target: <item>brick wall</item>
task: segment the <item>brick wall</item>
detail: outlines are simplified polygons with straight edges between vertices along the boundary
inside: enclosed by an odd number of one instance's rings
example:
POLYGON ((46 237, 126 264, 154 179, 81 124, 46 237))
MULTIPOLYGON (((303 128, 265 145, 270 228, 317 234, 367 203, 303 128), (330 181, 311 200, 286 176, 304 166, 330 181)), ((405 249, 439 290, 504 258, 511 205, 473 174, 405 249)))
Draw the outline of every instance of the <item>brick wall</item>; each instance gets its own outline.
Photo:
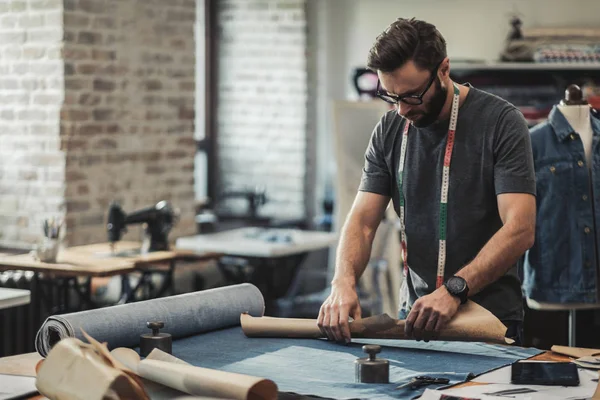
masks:
MULTIPOLYGON (((195 0, 160 1, 138 0, 64 0, 64 80, 65 100, 61 112, 60 136, 62 149, 66 152, 65 197, 69 245, 107 240, 104 221, 110 200, 119 200, 125 211, 132 211, 166 199, 181 210, 181 220, 170 236, 195 233, 193 209, 194 198, 193 175, 195 147, 193 136, 194 126, 195 55, 194 44, 195 0)), ((126 239, 138 239, 141 228, 132 227, 126 239)))
MULTIPOLYGON (((262 210, 262 214, 279 218, 302 218, 306 216, 305 188, 307 156, 306 114, 307 109, 306 46, 306 27, 305 0, 223 0, 219 2, 218 17, 219 36, 218 89, 219 93, 218 114, 218 149, 220 190, 259 186, 265 187, 269 201, 262 210)), ((239 206, 237 201, 232 207, 239 206)))
POLYGON ((50 216, 61 216, 64 212, 63 206, 65 154, 60 151, 59 127, 60 123, 60 111, 63 95, 63 63, 61 59, 62 35, 62 0, 44 0, 14 1, 2 0, 0 4, 0 245, 10 247, 24 247, 34 242, 40 234, 43 219, 50 216))

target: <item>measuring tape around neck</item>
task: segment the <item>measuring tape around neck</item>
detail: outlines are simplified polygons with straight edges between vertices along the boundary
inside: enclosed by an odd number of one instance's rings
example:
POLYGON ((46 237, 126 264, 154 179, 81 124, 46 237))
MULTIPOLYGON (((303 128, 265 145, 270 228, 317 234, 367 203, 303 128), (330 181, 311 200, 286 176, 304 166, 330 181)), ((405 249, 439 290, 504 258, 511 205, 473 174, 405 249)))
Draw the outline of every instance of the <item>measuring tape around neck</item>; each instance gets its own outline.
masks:
MULTIPOLYGON (((451 113, 444 158, 440 198, 439 242, 436 288, 439 288, 443 284, 446 259, 447 210, 450 166, 454 144, 459 104, 459 87, 453 82, 454 92, 451 113)), ((410 124, 407 119, 404 128, 401 149, 400 162, 398 172, 398 184, 400 199, 400 226, 402 255, 404 266, 404 275, 406 276, 408 272, 407 241, 405 227, 405 201, 403 189, 404 179, 403 175, 410 124)))

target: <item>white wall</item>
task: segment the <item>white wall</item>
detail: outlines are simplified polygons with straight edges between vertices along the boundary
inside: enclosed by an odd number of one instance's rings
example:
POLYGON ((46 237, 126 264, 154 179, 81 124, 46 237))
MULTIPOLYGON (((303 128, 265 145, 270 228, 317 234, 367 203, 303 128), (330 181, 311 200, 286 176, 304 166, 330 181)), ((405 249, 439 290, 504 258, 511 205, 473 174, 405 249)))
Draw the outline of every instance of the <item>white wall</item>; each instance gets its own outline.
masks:
MULTIPOLYGON (((359 0, 347 2, 351 9, 344 12, 351 14, 351 23, 348 27, 347 36, 339 45, 346 46, 351 42, 344 66, 346 71, 365 64, 368 52, 377 35, 398 17, 423 19, 435 25, 446 39, 449 58, 453 59, 466 58, 492 61, 496 60, 504 45, 504 41, 510 30, 509 18, 515 10, 519 13, 525 27, 567 27, 600 26, 600 1, 595 0, 450 0, 359 0)), ((348 91, 352 86, 346 85, 348 91)))
MULTIPOLYGON (((204 139, 206 135, 205 128, 205 95, 206 91, 205 72, 205 60, 204 55, 206 54, 205 41, 205 21, 206 17, 205 12, 205 0, 196 0, 196 19, 194 27, 194 32, 196 56, 195 78, 196 86, 195 106, 194 137, 197 141, 204 139)), ((203 200, 207 197, 208 185, 208 174, 207 155, 203 152, 199 152, 195 154, 194 165, 194 190, 196 200, 203 200)))
POLYGON ((356 0, 307 0, 307 37, 308 55, 307 60, 309 88, 308 115, 308 137, 312 145, 309 147, 308 160, 314 159, 313 165, 314 169, 308 179, 314 179, 313 183, 307 181, 307 187, 312 189, 314 215, 319 216, 322 212, 322 202, 326 195, 327 188, 332 191, 331 175, 334 171, 333 151, 330 132, 332 128, 330 121, 331 99, 343 99, 346 95, 346 60, 351 42, 346 43, 349 22, 355 7, 356 0))
POLYGON ((313 43, 320 43, 317 49, 309 47, 309 51, 318 51, 316 57, 319 61, 316 80, 319 84, 315 98, 310 99, 318 104, 316 132, 318 170, 316 174, 317 192, 317 202, 321 201, 322 189, 334 171, 330 160, 332 153, 330 118, 330 102, 335 99, 355 99, 356 95, 351 83, 351 77, 353 69, 365 65, 369 49, 377 36, 392 22, 399 17, 423 19, 436 25, 447 41, 449 57, 453 60, 469 58, 490 61, 496 60, 503 47, 505 39, 510 30, 510 18, 513 12, 519 12, 524 27, 569 27, 600 26, 600 0, 383 0, 308 0, 308 6, 317 9, 309 15, 308 30, 318 37, 313 39, 313 43))

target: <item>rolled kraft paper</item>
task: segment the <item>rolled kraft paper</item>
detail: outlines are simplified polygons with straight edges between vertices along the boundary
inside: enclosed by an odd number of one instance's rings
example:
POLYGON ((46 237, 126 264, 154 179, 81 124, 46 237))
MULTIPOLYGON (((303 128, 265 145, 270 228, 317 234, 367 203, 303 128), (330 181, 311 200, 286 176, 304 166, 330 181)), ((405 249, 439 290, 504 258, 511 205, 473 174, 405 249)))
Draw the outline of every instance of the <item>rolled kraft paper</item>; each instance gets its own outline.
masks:
POLYGON ((153 360, 143 360, 139 367, 140 376, 195 396, 207 396, 238 400, 256 399, 277 400, 277 386, 273 381, 261 378, 209 369, 153 360))
MULTIPOLYGON (((505 337, 507 329, 505 325, 486 309, 474 302, 470 301, 461 306, 453 318, 440 333, 436 340, 457 341, 471 341, 492 342, 506 344, 511 344, 515 342, 505 337)), ((300 338, 326 338, 317 325, 317 320, 311 319, 295 319, 264 317, 257 318, 243 313, 240 318, 243 331, 247 337, 277 337, 300 338)), ((406 339, 404 331, 406 321, 394 319, 384 314, 353 321, 349 324, 352 338, 391 339, 406 339)))
POLYGON ((108 398, 122 398, 148 400, 149 398, 138 380, 112 364, 111 360, 105 358, 93 344, 87 344, 75 338, 69 338, 62 341, 52 349, 47 358, 43 360, 37 373, 36 382, 36 387, 41 394, 52 400, 60 400, 64 399, 73 400, 83 399, 90 400, 100 400, 108 398))
POLYGON ((145 325, 150 321, 161 321, 165 324, 163 331, 172 335, 173 339, 233 326, 239 326, 239 314, 244 313, 257 317, 264 315, 264 299, 258 288, 253 285, 246 283, 162 298, 49 317, 37 332, 35 346, 39 354, 44 357, 57 342, 65 338, 72 337, 83 339, 81 328, 100 342, 106 342, 109 349, 120 347, 134 347, 139 345, 140 335, 151 331, 145 325))
POLYGON ((199 396, 238 400, 249 400, 253 399, 276 400, 278 393, 277 385, 273 381, 258 377, 193 366, 159 349, 154 349, 143 361, 134 350, 124 348, 118 348, 111 351, 112 355, 142 378, 146 379, 194 396, 199 396))

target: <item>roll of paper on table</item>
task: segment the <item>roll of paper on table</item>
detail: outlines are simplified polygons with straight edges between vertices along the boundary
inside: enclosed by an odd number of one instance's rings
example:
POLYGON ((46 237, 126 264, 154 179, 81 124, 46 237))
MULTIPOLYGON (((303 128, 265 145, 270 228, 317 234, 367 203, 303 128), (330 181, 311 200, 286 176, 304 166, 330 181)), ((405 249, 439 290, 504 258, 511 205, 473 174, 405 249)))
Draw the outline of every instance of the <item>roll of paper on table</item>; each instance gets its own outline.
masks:
POLYGON ((164 327, 164 322, 152 321, 147 323, 147 327, 152 329, 152 333, 147 333, 140 335, 140 357, 147 357, 153 349, 157 348, 170 354, 172 353, 172 338, 171 334, 158 332, 164 327))
POLYGON ((377 345, 364 345, 362 348, 364 352, 369 354, 369 357, 355 360, 355 381, 361 383, 389 383, 389 361, 384 359, 376 359, 376 354, 381 353, 381 346, 377 345))

